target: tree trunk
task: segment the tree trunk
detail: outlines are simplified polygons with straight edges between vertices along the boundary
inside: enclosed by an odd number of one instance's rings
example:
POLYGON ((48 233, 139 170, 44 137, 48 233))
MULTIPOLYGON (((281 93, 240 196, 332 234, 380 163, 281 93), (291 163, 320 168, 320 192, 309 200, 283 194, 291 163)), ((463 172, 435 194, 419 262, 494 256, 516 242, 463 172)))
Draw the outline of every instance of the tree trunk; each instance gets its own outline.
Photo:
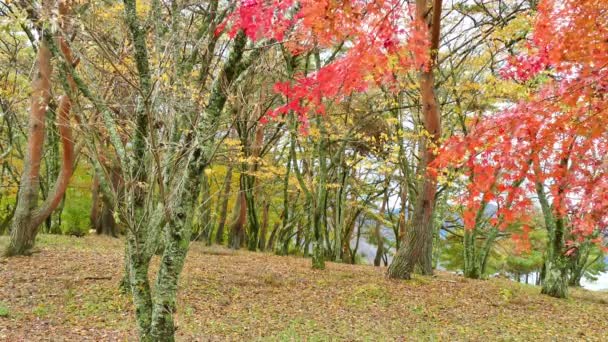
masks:
POLYGON ((199 211, 197 215, 197 223, 193 232, 193 239, 199 241, 203 241, 210 246, 212 235, 213 226, 211 223, 211 205, 210 186, 209 179, 204 172, 201 176, 202 180, 201 187, 201 201, 199 205, 199 211))
MULTIPOLYGON (((435 158, 434 150, 437 146, 441 134, 439 106, 436 99, 435 92, 434 76, 433 74, 434 64, 432 61, 427 70, 421 72, 419 78, 424 128, 430 137, 424 136, 421 140, 421 156, 419 166, 419 171, 424 177, 414 209, 411 228, 406 231, 403 243, 394 258, 388 270, 388 275, 392 278, 409 279, 412 272, 417 271, 423 274, 432 274, 432 261, 433 215, 437 181, 435 176, 426 172, 427 167, 435 158)), ((435 60, 439 43, 440 21, 442 0, 434 0, 432 18, 427 16, 427 0, 416 0, 416 16, 418 20, 428 23, 431 33, 431 61, 435 60)))
POLYGON ((603 257, 601 253, 593 260, 589 261, 590 251, 591 253, 591 247, 590 242, 585 242, 578 247, 578 248, 570 257, 569 278, 568 282, 569 286, 576 287, 581 287, 581 281, 588 267, 592 265, 603 257))
POLYGON ((90 215, 90 225, 95 229, 97 234, 102 234, 101 221, 101 208, 102 204, 100 198, 100 193, 99 176, 96 172, 93 179, 91 191, 92 197, 92 201, 90 215))
POLYGON ((267 247, 267 249, 272 251, 274 249, 277 233, 279 230, 281 226, 281 223, 279 222, 275 222, 273 229, 268 240, 267 247))
POLYGON ((256 178, 255 173, 258 169, 259 162, 258 160, 260 156, 262 148, 264 136, 264 125, 259 124, 256 129, 253 144, 251 150, 251 156, 253 160, 252 164, 248 167, 251 174, 244 174, 246 187, 245 195, 246 193, 248 228, 249 232, 248 237, 248 249, 252 251, 256 250, 259 244, 260 224, 258 220, 254 189, 256 182, 256 178))
MULTIPOLYGON (((543 185, 540 181, 536 181, 536 190, 543 215, 544 221, 548 234, 547 246, 543 268, 542 278, 541 287, 542 285, 541 293, 558 298, 566 298, 568 295, 567 277, 568 265, 563 254, 565 245, 563 219, 555 217, 551 206, 548 201, 543 185)), ((536 164, 535 168, 536 175, 540 175, 540 165, 536 164)))
POLYGON ((563 223, 561 219, 553 221, 556 223, 552 226, 552 231, 549 231, 548 242, 544 267, 544 276, 542 280, 542 286, 541 293, 558 298, 564 298, 568 297, 568 263, 565 256, 563 255, 564 247, 563 223))
POLYGON ((152 299, 150 285, 148 277, 149 266, 151 255, 146 255, 141 252, 145 249, 143 244, 140 239, 136 239, 134 235, 129 234, 127 241, 127 250, 128 274, 131 294, 132 294, 140 340, 143 341, 153 341, 149 333, 152 319, 152 299))
MULTIPOLYGON (((257 209, 255 204, 254 189, 255 177, 242 172, 241 177, 241 187, 245 200, 245 207, 247 223, 247 246, 250 251, 254 251, 257 249, 260 227, 257 215, 257 209)), ((243 234, 245 230, 243 227, 243 234)))
POLYGON ((231 230, 230 237, 230 247, 234 249, 240 249, 242 245, 245 241, 245 237, 244 230, 245 232, 246 212, 247 210, 245 194, 243 191, 240 191, 237 197, 233 211, 233 218, 230 226, 231 230))
MULTIPOLYGON (((51 214, 60 203, 68 186, 69 180, 73 172, 74 152, 74 144, 71 134, 70 119, 71 101, 68 95, 62 96, 59 101, 57 121, 61 142, 63 146, 61 168, 55 184, 42 205, 38 208, 38 194, 40 179, 40 169, 45 136, 45 114, 50 101, 50 80, 52 72, 51 55, 48 44, 52 37, 44 36, 38 48, 37 57, 38 71, 32 84, 32 90, 27 147, 15 214, 13 218, 10 241, 5 255, 26 255, 33 248, 39 227, 51 214)), ((68 63, 74 64, 68 45, 64 40, 60 38, 60 44, 68 63)), ((73 81, 69 76, 68 81, 74 89, 73 81)))
MULTIPOLYGON (((378 267, 381 265, 382 257, 384 253, 384 238, 382 234, 382 229, 383 223, 381 220, 377 220, 375 227, 374 234, 377 241, 377 247, 376 254, 374 260, 374 266, 378 267)), ((389 179, 390 178, 386 177, 385 184, 383 200, 381 206, 380 210, 378 214, 381 219, 385 219, 384 218, 385 211, 388 204, 388 189, 389 179)))
MULTIPOLYGON (((60 139, 57 124, 56 109, 52 104, 47 111, 47 120, 48 128, 47 143, 49 146, 49 150, 45 157, 46 173, 46 182, 45 187, 50 190, 50 182, 58 178, 60 170, 60 151, 59 147, 60 139)), ((65 193, 60 203, 50 216, 45 221, 45 225, 44 232, 51 234, 61 234, 61 216, 65 201, 65 193)), ((48 193, 43 193, 43 199, 47 199, 48 193)))
POLYGON ((326 215, 327 185, 327 173, 328 173, 326 156, 327 154, 327 133, 321 116, 317 116, 317 121, 321 134, 318 144, 318 159, 319 157, 318 184, 315 202, 314 201, 313 228, 314 237, 313 244, 312 269, 325 269, 325 257, 324 238, 326 233, 327 221, 326 215))
POLYGON ((268 203, 264 203, 263 208, 261 227, 259 237, 259 241, 258 248, 263 252, 266 248, 267 232, 268 228, 269 212, 270 204, 268 203))
MULTIPOLYGON (((192 215, 193 207, 201 186, 201 174, 209 164, 213 149, 213 139, 206 139, 203 145, 192 145, 195 141, 189 140, 191 150, 189 159, 184 165, 188 165, 183 180, 178 178, 170 188, 174 189, 175 199, 164 209, 168 211, 168 221, 164 226, 164 248, 155 288, 152 316, 149 335, 153 341, 174 341, 175 326, 173 315, 176 311, 176 298, 178 281, 189 246, 191 235, 192 215)), ((215 132, 224 106, 227 99, 226 87, 239 75, 240 62, 247 39, 243 31, 240 31, 233 41, 233 47, 224 66, 214 84, 204 118, 199 124, 196 131, 210 134, 215 132)), ((246 218, 246 206, 244 194, 241 190, 239 203, 242 209, 237 210, 240 232, 244 235, 244 225, 246 218)), ((238 234, 240 241, 244 241, 244 237, 238 234)), ((131 4, 131 11, 135 10, 131 4)))
POLYGON ((218 223, 218 226, 215 237, 215 243, 222 245, 224 242, 224 229, 226 221, 227 216, 227 212, 228 202, 230 196, 232 175, 232 166, 230 166, 227 171, 226 176, 224 182, 224 190, 222 195, 221 206, 218 223))
MULTIPOLYGON (((565 222, 564 218, 555 212, 555 208, 549 203, 541 175, 542 175, 540 161, 535 158, 533 168, 536 178, 535 187, 548 235, 547 246, 545 254, 545 259, 543 267, 542 286, 541 293, 558 298, 566 298, 568 295, 568 261, 565 255, 565 222)), ((564 183, 558 187, 557 197, 563 193, 564 183)), ((565 170, 567 169, 568 159, 564 158, 561 163, 565 170)))

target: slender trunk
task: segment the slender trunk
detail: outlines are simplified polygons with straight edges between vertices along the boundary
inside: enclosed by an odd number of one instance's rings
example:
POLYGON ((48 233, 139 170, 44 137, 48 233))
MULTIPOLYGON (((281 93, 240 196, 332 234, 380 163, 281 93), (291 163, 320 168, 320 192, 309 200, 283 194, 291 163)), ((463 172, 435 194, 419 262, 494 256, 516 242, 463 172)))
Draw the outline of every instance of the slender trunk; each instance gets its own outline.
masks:
POLYGON ((401 242, 404 241, 407 223, 406 223, 410 216, 410 212, 407 203, 407 180, 403 180, 401 184, 402 188, 400 194, 401 208, 400 208, 397 232, 395 235, 396 239, 396 251, 400 250, 401 246, 401 242))
POLYGON ((590 251, 591 253, 591 247, 589 242, 585 242, 576 250, 574 254, 570 256, 570 261, 569 278, 568 285, 574 287, 581 287, 581 282, 582 278, 586 271, 588 267, 592 265, 604 256, 600 254, 594 259, 589 262, 590 251))
POLYGON ((254 187, 255 177, 243 173, 241 176, 241 183, 245 200, 246 207, 248 232, 247 236, 248 242, 247 244, 250 251, 255 251, 257 248, 259 235, 259 231, 260 227, 257 215, 257 209, 255 204, 254 191, 254 187))
POLYGON ((232 166, 228 168, 224 182, 224 190, 222 196, 220 213, 218 223, 218 227, 216 232, 215 241, 218 244, 222 245, 224 242, 224 229, 226 221, 227 216, 227 212, 228 202, 230 196, 232 175, 232 166))
MULTIPOLYGON (((49 146, 49 152, 45 158, 46 170, 46 188, 50 190, 50 182, 58 178, 60 171, 60 151, 59 147, 60 139, 58 128, 56 122, 56 108, 51 105, 47 112, 48 133, 47 138, 47 143, 49 146)), ((54 234, 61 234, 61 216, 65 201, 65 193, 60 203, 54 211, 49 215, 45 221, 45 233, 54 234)), ((49 193, 44 193, 43 197, 45 200, 49 193)))
POLYGON ((244 234, 246 218, 246 210, 247 212, 245 193, 242 191, 240 191, 237 197, 233 211, 233 217, 232 221, 230 225, 230 247, 234 249, 240 249, 240 248, 244 242, 244 234))
POLYGON ((247 188, 246 189, 247 208, 249 232, 248 250, 255 251, 260 243, 260 224, 258 220, 255 198, 255 191, 254 191, 256 180, 255 172, 258 170, 259 160, 262 148, 264 137, 264 125, 259 124, 256 129, 253 144, 251 150, 251 156, 253 160, 252 164, 249 167, 250 174, 245 175, 247 188))
POLYGON ((280 222, 275 222, 273 229, 268 240, 267 247, 267 249, 272 251, 274 249, 277 233, 280 230, 281 224, 280 222))
POLYGON ((337 261, 342 260, 343 256, 342 249, 342 239, 344 228, 346 193, 346 182, 348 177, 349 169, 344 163, 344 150, 340 155, 339 169, 341 169, 340 178, 340 187, 336 191, 335 217, 334 242, 334 259, 337 261))
MULTIPOLYGON (((378 267, 381 265, 382 257, 384 253, 384 237, 382 234, 382 230, 383 224, 382 220, 377 220, 375 227, 374 234, 377 241, 377 247, 376 254, 374 260, 374 266, 378 267)), ((384 218, 385 211, 388 204, 388 188, 389 178, 386 176, 384 192, 384 195, 380 210, 378 214, 381 219, 385 219, 384 218)))
POLYGON ((481 276, 481 272, 480 265, 478 262, 479 258, 478 258, 476 241, 477 235, 477 227, 470 229, 465 229, 464 234, 464 268, 463 273, 465 277, 473 279, 479 279, 481 276))
POLYGON ((100 217, 101 206, 100 193, 99 174, 95 173, 92 183, 91 194, 92 199, 91 200, 91 208, 89 217, 90 219, 90 226, 95 229, 97 234, 102 234, 100 222, 101 218, 100 217))
MULTIPOLYGON (((291 235, 291 228, 293 225, 290 221, 290 201, 289 190, 290 186, 289 181, 291 174, 292 154, 290 149, 290 153, 288 153, 286 167, 286 172, 285 176, 283 180, 283 203, 282 224, 279 241, 287 240, 280 238, 291 235)), ((281 253, 286 254, 286 248, 284 244, 281 253)), ((272 242, 272 235, 271 240, 272 242)))
POLYGON ((209 179, 204 172, 201 176, 202 180, 201 187, 202 188, 201 195, 201 202, 199 206, 199 211, 197 217, 197 222, 196 229, 193 233, 193 239, 199 241, 203 241, 207 244, 211 244, 211 240, 212 232, 213 227, 211 223, 211 207, 210 186, 209 179))
POLYGON ((325 252, 324 243, 325 231, 327 226, 326 217, 326 209, 325 205, 327 197, 327 162, 326 158, 327 152, 327 135, 324 124, 320 116, 317 116, 317 123, 322 133, 318 146, 319 169, 318 184, 316 195, 316 199, 314 203, 313 226, 313 231, 314 235, 313 246, 312 267, 315 269, 325 269, 325 252))
POLYGON ((266 250, 266 243, 268 226, 269 222, 268 223, 269 217, 269 212, 270 204, 268 203, 264 203, 263 207, 262 220, 259 238, 259 243, 258 248, 262 251, 266 250))

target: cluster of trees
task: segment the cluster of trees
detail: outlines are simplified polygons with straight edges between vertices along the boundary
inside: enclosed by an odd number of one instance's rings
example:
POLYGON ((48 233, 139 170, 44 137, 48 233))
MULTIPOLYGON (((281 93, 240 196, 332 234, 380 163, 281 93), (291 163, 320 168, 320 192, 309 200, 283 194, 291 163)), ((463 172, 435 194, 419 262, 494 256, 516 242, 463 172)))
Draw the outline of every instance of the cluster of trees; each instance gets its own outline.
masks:
POLYGON ((443 2, 439 0, 327 1, 262 0, 185 2, 181 1, 90 1, 45 0, 0 3, 0 121, 0 231, 11 234, 7 255, 31 254, 37 232, 60 233, 78 226, 115 236, 126 234, 124 289, 132 294, 142 340, 172 340, 177 283, 191 240, 240 248, 310 256, 313 268, 324 269, 326 261, 355 262, 362 235, 376 246, 374 265, 388 264, 389 277, 407 279, 415 272, 431 274, 438 263, 463 270, 465 277, 482 278, 498 270, 497 259, 514 274, 538 273, 543 293, 566 298, 568 285, 579 285, 582 276, 602 263, 608 220, 607 99, 608 79, 608 4, 600 0, 537 1, 525 0, 443 2), (153 285, 148 278, 150 261, 156 253, 162 260, 153 285))

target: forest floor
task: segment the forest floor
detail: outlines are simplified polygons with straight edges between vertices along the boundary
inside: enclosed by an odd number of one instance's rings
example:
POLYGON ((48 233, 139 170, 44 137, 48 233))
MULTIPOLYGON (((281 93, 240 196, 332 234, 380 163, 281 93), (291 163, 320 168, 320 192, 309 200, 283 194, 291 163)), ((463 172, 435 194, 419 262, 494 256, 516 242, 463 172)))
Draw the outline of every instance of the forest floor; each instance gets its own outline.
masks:
MULTIPOLYGON (((181 278, 178 302, 178 341, 262 340, 287 341, 367 340, 372 341, 395 340, 510 340, 608 340, 608 293, 595 293, 580 289, 572 290, 570 299, 560 300, 540 295, 539 288, 502 279, 470 280, 452 274, 439 272, 433 277, 416 277, 410 281, 395 281, 385 278, 385 268, 329 263, 325 271, 312 271, 309 259, 232 250, 193 243, 181 278)), ((94 236, 81 238, 43 235, 38 240, 39 252, 30 257, 0 258, 0 341, 136 341, 134 314, 129 297, 120 293, 118 287, 123 269, 123 240, 94 236)), ((0 237, 0 249, 7 243, 7 237, 0 237)))

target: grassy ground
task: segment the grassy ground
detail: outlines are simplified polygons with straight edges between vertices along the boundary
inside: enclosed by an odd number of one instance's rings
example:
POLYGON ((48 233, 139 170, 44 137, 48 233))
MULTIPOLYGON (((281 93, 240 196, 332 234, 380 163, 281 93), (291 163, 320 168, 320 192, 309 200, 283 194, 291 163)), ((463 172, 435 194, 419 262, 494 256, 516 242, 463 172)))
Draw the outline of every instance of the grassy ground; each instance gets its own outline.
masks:
MULTIPOLYGON (((324 341, 331 340, 481 340, 608 340, 608 293, 594 293, 583 290, 573 290, 571 299, 559 300, 539 295, 539 288, 499 279, 476 281, 445 273, 432 277, 417 277, 409 282, 388 280, 384 276, 384 269, 329 263, 326 271, 312 271, 307 259, 241 251, 236 252, 216 247, 207 248, 195 242, 189 254, 180 284, 178 323, 178 339, 183 341, 232 340, 324 341)), ((57 236, 40 236, 38 245, 42 251, 31 257, 0 259, 0 341, 115 341, 136 340, 132 305, 128 297, 120 294, 117 288, 122 272, 123 245, 121 240, 92 236, 77 238, 57 236)), ((0 237, 0 249, 6 242, 6 237, 0 237)))

